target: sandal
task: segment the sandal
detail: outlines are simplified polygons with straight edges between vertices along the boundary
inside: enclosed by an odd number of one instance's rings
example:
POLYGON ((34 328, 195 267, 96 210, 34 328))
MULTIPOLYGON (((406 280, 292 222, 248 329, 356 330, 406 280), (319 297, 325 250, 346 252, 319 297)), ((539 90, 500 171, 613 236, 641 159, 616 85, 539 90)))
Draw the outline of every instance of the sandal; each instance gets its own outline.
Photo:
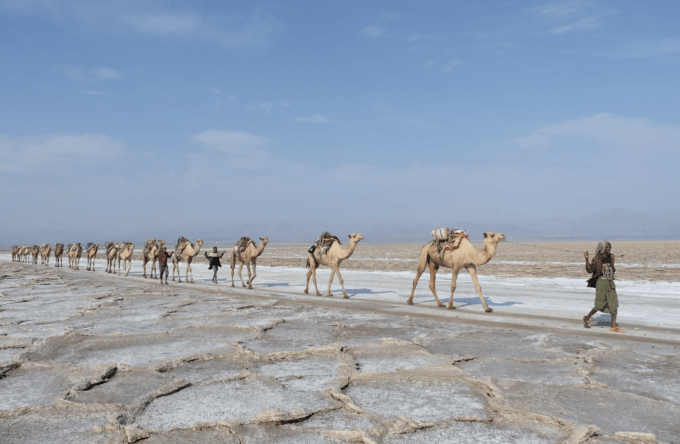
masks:
POLYGON ((589 318, 588 320, 586 316, 583 317, 584 327, 587 328, 591 328, 589 318))
POLYGON ((624 332, 626 331, 618 327, 610 327, 610 332, 622 333, 626 333, 624 332))

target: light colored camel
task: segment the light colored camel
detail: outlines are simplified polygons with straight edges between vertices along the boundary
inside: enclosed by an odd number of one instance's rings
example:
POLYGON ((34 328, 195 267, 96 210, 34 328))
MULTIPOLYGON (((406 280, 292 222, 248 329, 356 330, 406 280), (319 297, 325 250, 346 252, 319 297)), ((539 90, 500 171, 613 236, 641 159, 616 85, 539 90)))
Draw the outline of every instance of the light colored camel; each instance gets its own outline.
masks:
POLYGON ((93 244, 86 250, 87 260, 88 262, 87 271, 95 271, 95 261, 97 253, 99 246, 99 244, 93 244))
POLYGON ((82 253, 82 247, 80 243, 76 243, 74 244, 70 244, 68 248, 68 253, 67 253, 69 261, 69 268, 76 270, 79 270, 79 265, 82 253))
POLYGON ((106 242, 105 246, 107 249, 106 254, 107 264, 105 272, 110 273, 115 273, 115 262, 118 255, 118 250, 121 245, 117 242, 106 242))
POLYGON ((146 267, 148 262, 152 263, 149 277, 155 279, 157 278, 156 263, 160 249, 165 243, 164 239, 157 242, 155 239, 147 239, 145 246, 142 253, 143 267, 143 277, 146 278, 146 267))
POLYGON ((40 248, 38 245, 34 245, 32 248, 33 264, 36 265, 37 265, 40 252, 40 248))
POLYGON ((238 274, 244 288, 247 285, 243 282, 242 275, 242 269, 245 263, 248 273, 248 288, 252 289, 252 283, 257 275, 256 272, 256 263, 257 259, 263 252, 265 247, 269 241, 267 237, 260 237, 261 243, 257 248, 252 242, 248 244, 245 250, 238 255, 238 245, 236 245, 232 248, 231 255, 231 273, 232 287, 235 287, 234 280, 234 272, 237 259, 239 263, 239 267, 238 274), (253 274, 251 278, 250 266, 252 262, 253 274))
POLYGON ((19 247, 17 246, 13 246, 11 250, 12 260, 13 261, 17 261, 18 259, 18 255, 19 247))
POLYGON ((59 243, 55 244, 55 253, 54 251, 55 259, 55 267, 63 267, 63 264, 62 257, 64 249, 64 245, 59 243))
POLYGON ((123 269, 125 272, 125 277, 127 277, 131 269, 132 253, 133 255, 134 245, 130 242, 126 242, 120 245, 117 251, 118 269, 118 274, 120 277, 121 267, 120 262, 123 261, 123 269), (128 262, 129 264, 129 269, 128 266, 128 262))
POLYGON ((325 252, 320 248, 316 248, 313 253, 309 253, 306 267, 310 269, 307 275, 307 281, 304 293, 308 294, 310 278, 312 276, 315 287, 317 296, 321 296, 317 285, 316 274, 316 270, 321 264, 332 268, 328 289, 326 296, 332 296, 331 291, 331 285, 335 274, 337 273, 343 292, 343 298, 349 298, 344 287, 344 280, 341 275, 339 269, 340 263, 352 255, 357 245, 364 238, 361 234, 353 233, 348 235, 350 242, 347 248, 343 248, 338 241, 333 242, 331 246, 325 252))
POLYGON ((194 283, 191 265, 193 258, 199 254, 203 243, 202 239, 197 239, 196 244, 197 249, 194 248, 189 241, 185 242, 189 245, 186 245, 181 253, 176 252, 172 257, 173 263, 173 282, 175 279, 175 268, 177 271, 178 280, 181 284, 180 270, 179 266, 182 261, 185 261, 187 265, 186 267, 185 280, 190 283, 194 283), (189 279, 189 273, 191 273, 191 279, 189 279))
POLYGON ((480 298, 485 311, 492 313, 493 309, 489 307, 484 299, 480 285, 478 281, 476 266, 484 265, 490 261, 496 253, 497 244, 507 238, 501 233, 486 232, 484 236, 484 249, 476 250, 466 236, 461 240, 458 248, 454 250, 445 250, 442 256, 438 254, 436 246, 432 240, 421 249, 416 277, 413 282, 412 292, 406 304, 412 305, 415 290, 420 277, 428 266, 430 273, 430 283, 429 287, 433 294, 439 307, 445 307, 438 299, 435 287, 436 274, 439 267, 451 268, 452 272, 452 277, 450 297, 448 304, 448 309, 454 309, 453 298, 459 271, 464 268, 469 272, 472 278, 477 292, 480 298))
POLYGON ((42 244, 40 248, 41 250, 42 261, 42 265, 49 266, 49 262, 51 254, 51 246, 48 244, 42 244))
POLYGON ((28 262, 28 258, 30 255, 30 247, 26 246, 21 246, 20 249, 21 262, 28 262))
POLYGON ((24 249, 24 262, 29 263, 31 262, 32 248, 29 246, 25 246, 24 249))

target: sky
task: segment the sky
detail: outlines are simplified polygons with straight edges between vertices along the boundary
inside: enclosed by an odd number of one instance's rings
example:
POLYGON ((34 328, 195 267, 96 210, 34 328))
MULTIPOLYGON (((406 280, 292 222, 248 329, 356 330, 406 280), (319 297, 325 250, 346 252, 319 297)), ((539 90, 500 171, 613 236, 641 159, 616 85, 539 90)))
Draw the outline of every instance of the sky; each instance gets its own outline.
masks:
POLYGON ((680 207, 680 4, 676 1, 407 1, 277 2, 117 0, 0 0, 0 231, 75 230, 182 230, 256 223, 288 224, 335 221, 418 222, 454 226, 457 219, 495 223, 554 217, 579 217, 612 209, 652 212, 678 211, 680 207))

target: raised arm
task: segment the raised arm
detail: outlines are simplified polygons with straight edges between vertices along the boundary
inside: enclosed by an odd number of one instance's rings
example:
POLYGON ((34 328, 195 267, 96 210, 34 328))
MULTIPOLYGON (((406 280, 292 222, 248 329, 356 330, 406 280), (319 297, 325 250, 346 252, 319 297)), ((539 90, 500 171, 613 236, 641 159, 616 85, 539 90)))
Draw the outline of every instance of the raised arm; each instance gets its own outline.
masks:
POLYGON ((589 253, 587 250, 584 254, 585 260, 585 264, 586 270, 588 273, 592 273, 594 267, 592 267, 589 261, 589 253))

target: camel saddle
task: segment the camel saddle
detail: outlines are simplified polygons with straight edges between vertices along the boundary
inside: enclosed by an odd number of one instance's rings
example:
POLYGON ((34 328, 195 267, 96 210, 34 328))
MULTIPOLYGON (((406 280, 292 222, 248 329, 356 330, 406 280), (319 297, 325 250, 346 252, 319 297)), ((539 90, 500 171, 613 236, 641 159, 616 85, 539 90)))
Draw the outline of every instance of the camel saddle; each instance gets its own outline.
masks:
POLYGON ((158 245, 155 239, 147 238, 146 242, 145 240, 145 245, 143 249, 143 253, 145 254, 154 246, 158 247, 158 245))
POLYGON ((254 241, 248 237, 246 236, 242 236, 236 245, 237 249, 238 252, 241 253, 245 251, 249 244, 251 244, 255 245, 254 241))
POLYGON ((181 254, 185 249, 188 245, 191 245, 194 250, 195 248, 193 243, 192 243, 187 239, 185 237, 181 236, 178 240, 175 249, 177 253, 177 254, 181 254))
POLYGON ((342 244, 338 237, 332 235, 328 232, 321 233, 321 235, 308 251, 308 252, 313 254, 316 249, 320 249, 322 254, 328 251, 332 244, 337 241, 339 245, 343 245, 342 244))
POLYGON ((114 247, 115 248, 114 242, 106 242, 105 245, 107 253, 111 251, 114 247))
POLYGON ((90 248, 91 247, 95 244, 93 243, 89 242, 91 243, 87 243, 87 246, 86 244, 85 250, 89 250, 90 248))
POLYGON ((433 230, 432 233, 433 241, 437 248, 438 255, 441 257, 446 250, 455 250, 459 248, 463 239, 468 237, 465 230, 457 229, 450 229, 447 227, 442 227, 433 230))

